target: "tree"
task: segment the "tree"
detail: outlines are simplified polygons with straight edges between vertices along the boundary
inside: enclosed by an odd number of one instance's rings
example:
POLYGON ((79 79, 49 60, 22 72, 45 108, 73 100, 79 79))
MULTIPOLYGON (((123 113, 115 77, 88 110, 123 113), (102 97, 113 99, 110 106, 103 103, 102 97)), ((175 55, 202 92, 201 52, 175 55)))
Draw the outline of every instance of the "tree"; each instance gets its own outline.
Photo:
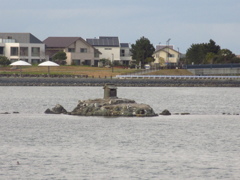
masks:
POLYGON ((0 65, 6 66, 10 64, 12 62, 5 56, 0 56, 0 65))
POLYGON ((103 58, 99 60, 101 61, 100 62, 104 65, 102 66, 110 65, 111 63, 111 61, 109 59, 103 58))
POLYGON ((202 64, 204 60, 205 56, 205 50, 206 52, 204 44, 192 44, 190 48, 187 50, 186 57, 187 63, 190 64, 194 63, 197 64, 202 64))
POLYGON ((146 63, 148 63, 149 58, 152 58, 152 54, 154 53, 155 49, 154 47, 147 38, 143 37, 139 38, 134 45, 133 43, 131 47, 132 59, 133 57, 134 61, 135 59, 137 64, 141 63, 141 67, 143 68, 146 63))
POLYGON ((57 52, 53 57, 53 60, 58 63, 62 65, 66 64, 66 61, 65 61, 67 58, 66 53, 62 51, 57 52))
POLYGON ((220 50, 221 49, 219 45, 216 45, 216 44, 211 38, 208 44, 206 44, 206 49, 208 53, 211 53, 218 54, 218 53, 220 50))
POLYGON ((212 52, 208 52, 206 55, 205 59, 204 64, 214 64, 214 60, 216 59, 216 54, 212 52))
POLYGON ((145 60, 146 63, 148 64, 152 62, 154 62, 154 58, 152 57, 147 57, 145 60))
POLYGON ((238 63, 240 62, 239 59, 240 58, 237 58, 235 54, 231 53, 233 52, 228 49, 221 49, 218 54, 218 56, 216 60, 217 63, 224 63, 222 64, 227 63, 235 63, 239 62, 238 63))
POLYGON ((191 64, 192 62, 196 64, 200 64, 209 63, 211 62, 208 62, 210 57, 212 58, 214 53, 214 55, 216 55, 218 54, 220 50, 220 46, 215 43, 211 38, 208 43, 192 44, 190 48, 187 50, 186 57, 187 63, 191 64), (212 54, 207 54, 210 53, 212 54))
POLYGON ((166 65, 164 58, 160 57, 159 58, 159 62, 161 67, 167 66, 166 65))

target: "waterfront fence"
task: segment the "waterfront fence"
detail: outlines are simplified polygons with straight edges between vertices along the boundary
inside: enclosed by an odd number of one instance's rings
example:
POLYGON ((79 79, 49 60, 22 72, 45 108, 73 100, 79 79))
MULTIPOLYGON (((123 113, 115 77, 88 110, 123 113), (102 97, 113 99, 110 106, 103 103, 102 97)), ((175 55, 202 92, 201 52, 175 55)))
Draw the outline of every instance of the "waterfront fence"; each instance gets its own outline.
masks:
POLYGON ((117 75, 116 78, 121 79, 235 79, 240 80, 240 76, 186 76, 182 75, 184 76, 168 75, 117 75))

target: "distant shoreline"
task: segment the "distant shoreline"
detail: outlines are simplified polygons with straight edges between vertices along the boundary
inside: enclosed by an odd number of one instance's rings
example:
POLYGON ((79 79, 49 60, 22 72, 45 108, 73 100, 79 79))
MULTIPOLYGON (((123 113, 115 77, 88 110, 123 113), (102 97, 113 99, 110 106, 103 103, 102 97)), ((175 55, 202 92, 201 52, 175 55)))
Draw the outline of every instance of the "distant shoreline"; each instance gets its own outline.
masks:
POLYGON ((107 83, 113 83, 120 87, 240 87, 240 80, 228 80, 230 79, 225 80, 221 79, 215 80, 217 79, 194 79, 196 80, 190 79, 128 79, 94 78, 66 78, 62 77, 58 78, 54 77, 44 77, 46 78, 40 77, 0 77, 0 86, 102 86, 107 83))

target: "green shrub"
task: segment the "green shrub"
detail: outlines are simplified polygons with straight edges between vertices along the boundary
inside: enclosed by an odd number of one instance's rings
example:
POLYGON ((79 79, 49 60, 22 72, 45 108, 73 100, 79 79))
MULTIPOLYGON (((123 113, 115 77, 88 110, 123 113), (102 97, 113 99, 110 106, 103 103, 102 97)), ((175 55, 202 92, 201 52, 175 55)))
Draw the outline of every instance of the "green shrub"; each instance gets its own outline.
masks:
POLYGON ((0 65, 5 66, 9 65, 10 63, 11 65, 11 62, 8 58, 4 56, 0 56, 0 65))

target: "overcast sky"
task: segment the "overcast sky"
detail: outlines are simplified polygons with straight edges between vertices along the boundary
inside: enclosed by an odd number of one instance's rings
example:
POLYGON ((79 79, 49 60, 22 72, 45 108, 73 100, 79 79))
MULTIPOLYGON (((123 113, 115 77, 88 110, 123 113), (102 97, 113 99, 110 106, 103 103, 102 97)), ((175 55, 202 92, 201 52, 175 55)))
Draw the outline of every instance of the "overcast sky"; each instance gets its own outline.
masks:
POLYGON ((118 36, 121 42, 128 43, 135 43, 137 39, 143 36, 149 39, 154 46, 160 43, 165 45, 167 40, 170 38, 170 42, 176 50, 179 48, 180 52, 185 53, 188 48, 193 44, 200 43, 207 43, 211 38, 222 48, 226 48, 230 50, 234 53, 240 55, 240 0, 0 0, 0 15, 1 19, 0 24, 0 32, 30 32, 42 41, 50 36, 78 36, 84 38, 92 38, 102 36, 118 36))

